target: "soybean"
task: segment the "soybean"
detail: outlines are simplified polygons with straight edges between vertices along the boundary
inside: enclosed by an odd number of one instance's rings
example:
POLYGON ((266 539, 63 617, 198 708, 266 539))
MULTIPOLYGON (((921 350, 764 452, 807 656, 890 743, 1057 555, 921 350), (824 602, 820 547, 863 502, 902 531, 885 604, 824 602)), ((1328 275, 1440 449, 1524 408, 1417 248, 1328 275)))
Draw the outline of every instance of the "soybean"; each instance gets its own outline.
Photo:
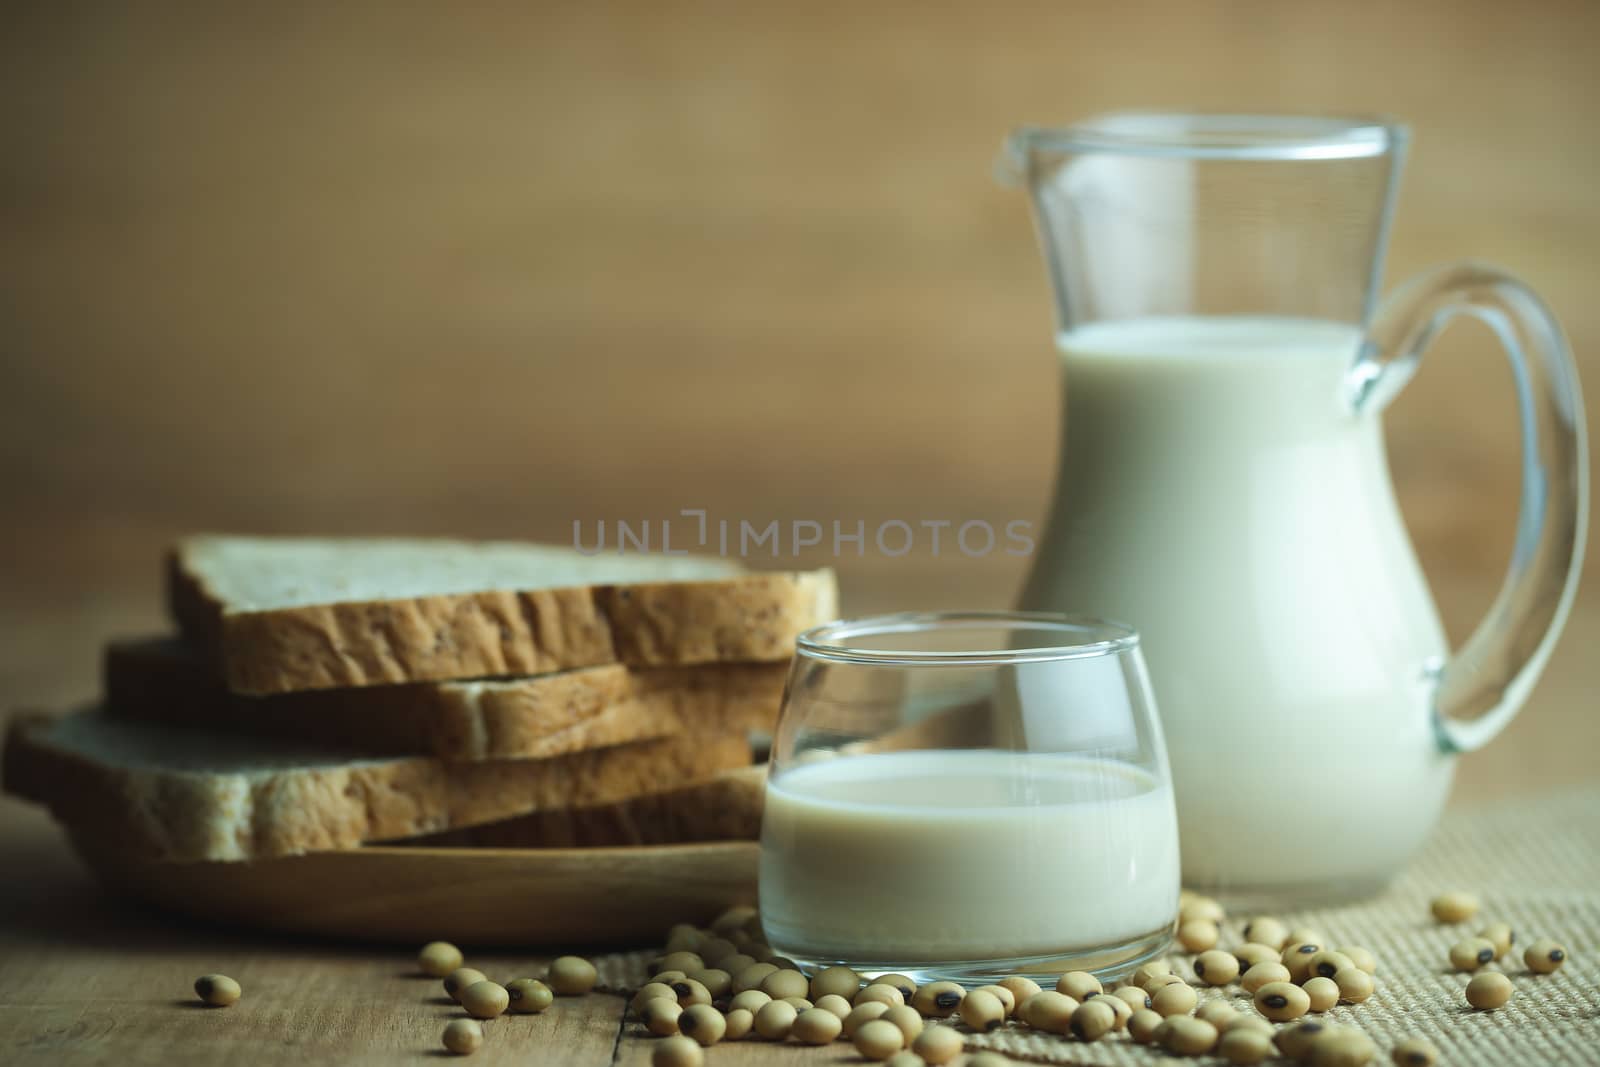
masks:
POLYGON ((1185 1016, 1167 1018, 1163 1025, 1162 1045, 1167 1051, 1182 1055, 1201 1055, 1209 1052, 1218 1044, 1219 1034, 1215 1026, 1202 1020, 1185 1016))
POLYGON ((724 1039, 728 1041, 737 1041, 743 1039, 751 1030, 753 1026, 754 1015, 751 1011, 744 1009, 732 1009, 724 1015, 725 1032, 724 1039))
POLYGON ((740 953, 720 959, 717 964, 717 969, 723 970, 735 976, 759 962, 749 954, 740 953))
POLYGON ((679 1036, 667 1038, 654 1049, 651 1061, 653 1067, 700 1067, 704 1062, 704 1054, 700 1046, 690 1038, 679 1036))
POLYGON ((964 1047, 964 1039, 960 1033, 951 1027, 935 1025, 925 1028, 911 1044, 911 1051, 921 1058, 924 1063, 938 1066, 950 1063, 961 1053, 964 1047))
POLYGON ((1457 971, 1474 971, 1496 959, 1496 947, 1488 940, 1481 938, 1469 938, 1458 942, 1449 949, 1448 956, 1451 964, 1457 971))
POLYGON ((1247 1028, 1240 1028, 1227 1031, 1221 1035, 1216 1051, 1225 1060, 1231 1064, 1240 1065, 1252 1065, 1261 1063, 1273 1052, 1273 1045, 1271 1039, 1259 1031, 1247 1028))
POLYGON ((754 1017, 753 1027, 756 1033, 771 1040, 781 1041, 787 1038, 799 1014, 793 1006, 781 1000, 773 1000, 761 1007, 754 1017))
POLYGON ((444 978, 464 964, 464 958, 459 948, 450 943, 442 941, 434 941, 423 946, 418 955, 418 965, 421 972, 431 977, 444 978))
POLYGON ((920 987, 914 992, 913 1007, 925 1017, 946 1018, 956 1011, 966 994, 964 988, 957 983, 945 981, 931 983, 920 987))
POLYGON ((1035 982, 1025 977, 1017 976, 1003 979, 998 985, 1012 993, 1015 1005, 1019 1005, 1041 991, 1041 987, 1035 982))
POLYGON ((1023 1021, 1033 1028, 1059 1034, 1067 1033, 1071 1017, 1079 1006, 1079 1001, 1057 991, 1043 991, 1026 1001, 1018 1012, 1023 1021))
POLYGON ((1374 982, 1372 976, 1354 966, 1340 970, 1332 979, 1339 988, 1341 1001, 1354 1004, 1365 1002, 1374 992, 1374 982))
POLYGON ((1541 939, 1529 945, 1524 954, 1524 962, 1531 971, 1540 974, 1550 974, 1561 968, 1567 958, 1567 952, 1564 947, 1549 939, 1541 939))
POLYGON ((239 1000, 242 995, 242 990, 238 982, 228 976, 219 974, 208 974, 197 978, 193 984, 196 995, 208 1006, 223 1007, 231 1006, 239 1000))
POLYGON ((1012 991, 1001 985, 987 985, 979 987, 976 991, 982 991, 993 995, 1000 1000, 1005 1012, 1006 1017, 1010 1018, 1014 1013, 1016 1005, 1016 999, 1012 991))
POLYGON ((1364 1067, 1371 1062, 1376 1053, 1376 1047, 1366 1035, 1354 1029, 1340 1027, 1331 1028, 1313 1041, 1309 1049, 1310 1062, 1317 1067, 1364 1067))
POLYGON ((709 1047, 722 1040, 726 1033, 726 1021, 722 1013, 710 1005, 698 1004, 685 1009, 678 1018, 678 1028, 680 1033, 690 1038, 703 1047, 709 1047))
POLYGON ((1225 917, 1225 912, 1220 903, 1212 898, 1196 894, 1180 900, 1180 918, 1184 921, 1199 920, 1208 921, 1214 924, 1221 923, 1225 917))
POLYGON ((759 988, 777 1000, 795 996, 803 996, 809 991, 810 985, 804 974, 797 970, 778 970, 766 975, 759 988))
MULTIPOLYGON (((641 988, 632 999, 631 1006, 636 1014, 641 1014, 647 1001, 657 998, 667 998, 676 1002, 677 995, 670 985, 651 981, 641 988)), ((536 981, 529 979, 518 979, 507 987, 509 992, 527 982, 536 981)), ((516 1008, 516 998, 513 994, 513 1010, 521 1010, 516 1008)), ((547 989, 541 981, 538 985, 547 989)))
POLYGON ((1309 999, 1309 1011, 1316 1013, 1322 1013, 1331 1010, 1340 1000, 1340 989, 1331 977, 1316 976, 1308 980, 1302 987, 1309 999))
POLYGON ((839 994, 825 994, 816 1000, 814 1007, 834 1014, 842 1020, 850 1014, 853 1008, 849 1000, 839 994))
POLYGON ((1101 996, 1094 998, 1094 1002, 1105 1004, 1113 1010, 1114 1017, 1113 1030, 1125 1030, 1128 1019, 1132 1016, 1133 1009, 1126 1001, 1114 996, 1101 996))
POLYGON ((879 976, 871 980, 870 984, 880 984, 889 985, 899 990, 907 1003, 911 1003, 912 999, 918 988, 917 984, 908 977, 897 972, 879 976))
POLYGON ((1164 961, 1151 961, 1139 966, 1129 978, 1129 982, 1142 988, 1146 987, 1151 980, 1172 975, 1170 964, 1164 961))
POLYGON ((1357 967, 1370 975, 1376 975, 1377 963, 1373 954, 1367 948, 1356 946, 1349 946, 1336 949, 1353 962, 1357 967))
POLYGON ((796 1012, 803 1012, 811 1009, 815 1006, 812 1001, 804 997, 794 996, 789 997, 779 998, 784 1002, 795 1008, 796 1012))
POLYGON ((1123 1001, 1133 1010, 1147 1009, 1151 1007, 1151 998, 1149 993, 1136 986, 1128 985, 1115 990, 1111 995, 1123 1001))
POLYGON ((851 1012, 843 1021, 842 1029, 846 1038, 852 1039, 859 1028, 867 1022, 877 1020, 889 1010, 889 1006, 880 1001, 872 1001, 854 1008, 851 1012))
POLYGON ((483 980, 468 986, 461 994, 460 1003, 470 1016, 480 1019, 493 1019, 504 1013, 509 1004, 509 994, 506 988, 490 980, 483 980))
POLYGON ((1391 1053, 1392 1062, 1398 1067, 1435 1067, 1439 1057, 1438 1049, 1429 1041, 1423 1038, 1408 1038, 1395 1046, 1391 1053))
POLYGON ((1152 996, 1152 1010, 1166 1018, 1176 1015, 1186 1015, 1194 1011, 1198 1003, 1198 996, 1195 990, 1186 984, 1179 983, 1166 986, 1156 991, 1152 996))
POLYGON ((1514 941, 1514 933, 1512 928, 1509 924, 1502 922, 1493 923, 1481 930, 1477 936, 1490 942, 1495 948, 1495 960, 1501 959, 1510 949, 1514 941))
MULTIPOLYGON (((537 1014, 548 1008, 553 1001, 553 991, 541 981, 529 978, 519 978, 506 985, 509 1007, 513 1013, 526 1014, 537 1014)), ((654 990, 645 999, 660 996, 673 996, 670 987, 656 985, 654 990)), ((652 988, 648 985, 636 995, 635 1006, 639 1003, 638 997, 652 988)))
POLYGON ((1239 1013, 1227 1000, 1209 1000, 1195 1011, 1195 1017, 1210 1023, 1222 1031, 1226 1030, 1227 1026, 1239 1013))
POLYGON ((1498 972, 1485 972, 1477 975, 1469 982, 1465 990, 1465 997, 1472 1007, 1481 1010, 1495 1010, 1507 1003, 1513 994, 1512 982, 1503 974, 1498 972))
POLYGON ((1100 980, 1091 974, 1081 971, 1073 971, 1062 974, 1055 987, 1056 991, 1080 1001, 1080 1002, 1103 992, 1104 988, 1100 980))
POLYGON ((1306 1021, 1278 1030, 1273 1037, 1273 1041, 1278 1050, 1287 1058, 1298 1062, 1307 1059, 1313 1041, 1329 1029, 1327 1024, 1316 1021, 1306 1021))
POLYGON ((476 1051, 483 1044, 483 1031, 479 1023, 470 1019, 456 1019, 448 1023, 443 1032, 441 1041, 445 1049, 457 1055, 467 1055, 476 1051))
POLYGON ((962 1020, 975 1031, 986 1032, 996 1029, 1003 1024, 1006 1015, 1004 1007, 999 998, 981 990, 974 990, 966 995, 959 1005, 959 1010, 962 1020))
POLYGON ((810 980, 810 994, 813 1000, 820 1000, 823 996, 836 995, 849 999, 854 997, 861 987, 861 978, 854 970, 846 966, 834 966, 823 969, 810 980))
POLYGON ((1214 949, 1201 953, 1193 965, 1196 976, 1211 986, 1224 986, 1234 981, 1239 976, 1239 961, 1233 954, 1220 950, 1214 949))
POLYGON ((1280 950, 1263 943, 1247 943, 1234 951, 1235 957, 1238 961, 1242 971, 1247 971, 1250 967, 1263 962, 1280 962, 1280 950))
POLYGON ((1289 969, 1292 982, 1303 982, 1309 975, 1309 969, 1312 958, 1323 950, 1319 942, 1295 942, 1282 953, 1281 962, 1289 969))
POLYGON ((1115 1012, 1104 999, 1098 997, 1082 1003, 1074 1012, 1069 1023, 1069 1031, 1080 1040, 1091 1042, 1097 1040, 1115 1028, 1116 1018, 1115 1012))
POLYGON ((1136 1009, 1129 1018, 1127 1028, 1130 1037, 1136 1044, 1149 1044, 1153 1042, 1158 1028, 1165 1022, 1164 1018, 1151 1009, 1136 1009))
POLYGON ((1453 891, 1436 896, 1430 903, 1430 909, 1434 918, 1441 923, 1458 923, 1467 921, 1475 915, 1479 907, 1478 899, 1467 892, 1453 891))
POLYGON ((775 964, 763 962, 754 964, 733 973, 732 991, 736 994, 753 989, 759 989, 766 977, 779 969, 775 964))
POLYGON ((1250 920, 1242 930, 1245 942, 1264 945, 1273 950, 1274 953, 1281 951, 1288 937, 1288 928, 1278 919, 1271 917, 1261 917, 1250 920))
POLYGON ((1219 928, 1215 922, 1205 919, 1191 919, 1181 923, 1176 934, 1179 943, 1189 952, 1201 952, 1214 948, 1218 942, 1220 934, 1219 928))
POLYGON ((476 982, 485 980, 487 977, 484 973, 473 968, 459 967, 443 980, 443 987, 446 994, 453 1000, 459 1003, 462 992, 469 986, 476 982))
POLYGON ((646 1002, 641 1017, 644 1024, 651 1033, 660 1036, 670 1036, 678 1033, 678 1021, 685 1009, 676 1000, 664 998, 655 998, 646 1002))
MULTIPOLYGON (((554 960, 550 965, 546 982, 555 994, 565 996, 581 995, 590 992, 597 983, 598 977, 596 969, 590 961, 577 956, 562 956, 554 960)), ((701 963, 696 969, 705 969, 701 963)), ((686 971, 691 968, 681 968, 686 971)))
MULTIPOLYGON (((657 971, 679 970, 685 973, 706 969, 709 965, 699 953, 686 951, 677 951, 664 954, 653 961, 653 968, 657 971)), ((562 957, 563 960, 575 957, 562 957)))
MULTIPOLYGON (((707 941, 699 948, 697 953, 702 959, 706 967, 720 967, 721 961, 739 954, 738 946, 726 938, 718 937, 707 941)), ((692 967, 684 970, 693 971, 692 967)))
POLYGON ((672 982, 671 986, 677 995, 678 1002, 685 1008, 699 1004, 709 1004, 713 1000, 708 989, 695 979, 685 977, 672 982))
POLYGON ((1326 977, 1331 979, 1340 970, 1355 964, 1347 955, 1335 950, 1324 950, 1312 956, 1307 964, 1307 977, 1326 977))
POLYGON ((874 983, 863 988, 855 996, 852 1003, 856 1005, 877 1000, 890 1006, 904 1005, 904 998, 900 991, 894 987, 886 984, 874 983))
POLYGON ((714 1000, 727 996, 731 993, 731 975, 720 967, 690 973, 686 977, 697 981, 706 988, 708 992, 714 1000))
POLYGON ((892 1023, 879 1019, 875 1019, 866 1023, 857 1030, 852 1043, 856 1050, 866 1059, 874 1061, 884 1061, 904 1048, 905 1040, 902 1031, 892 1023))
POLYGON ((924 1028, 924 1023, 920 1014, 908 1005, 896 1005, 890 1007, 879 1018, 900 1028, 907 1044, 911 1044, 924 1028))
POLYGON ((824 1009, 812 1008, 798 1014, 791 1027, 789 1034, 802 1044, 818 1046, 829 1044, 838 1038, 842 1029, 842 1020, 836 1015, 824 1009))
POLYGON ((1288 968, 1275 960, 1254 965, 1241 978, 1240 983, 1245 992, 1253 994, 1263 986, 1275 982, 1288 982, 1292 980, 1292 976, 1288 968))
POLYGON ((1309 1008, 1309 997, 1299 986, 1285 982, 1272 982, 1259 988, 1254 995, 1255 1006, 1262 1015, 1276 1022, 1283 1022, 1301 1018, 1309 1008))

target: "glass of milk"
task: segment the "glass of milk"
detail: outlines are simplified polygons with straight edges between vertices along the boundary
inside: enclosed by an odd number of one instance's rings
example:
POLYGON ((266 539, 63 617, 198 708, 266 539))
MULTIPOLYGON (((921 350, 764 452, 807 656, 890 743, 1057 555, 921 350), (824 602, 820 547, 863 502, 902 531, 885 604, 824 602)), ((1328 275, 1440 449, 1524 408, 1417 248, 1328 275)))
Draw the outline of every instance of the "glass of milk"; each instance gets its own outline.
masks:
POLYGON ((800 636, 773 745, 762 835, 759 909, 773 950, 809 969, 844 963, 867 975, 892 972, 980 984, 1014 974, 1084 970, 1117 975, 1165 952, 1176 922, 1179 884, 1178 829, 1165 746, 1137 633, 1125 624, 1045 613, 894 614, 828 624, 800 636))

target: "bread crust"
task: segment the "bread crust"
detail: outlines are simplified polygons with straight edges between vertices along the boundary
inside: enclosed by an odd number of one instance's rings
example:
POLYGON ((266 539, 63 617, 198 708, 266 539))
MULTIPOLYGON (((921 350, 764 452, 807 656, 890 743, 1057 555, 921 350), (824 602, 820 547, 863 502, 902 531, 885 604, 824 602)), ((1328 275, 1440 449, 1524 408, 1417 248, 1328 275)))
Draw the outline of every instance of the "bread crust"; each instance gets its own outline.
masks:
POLYGON ((260 611, 233 611, 187 560, 182 542, 168 556, 168 606, 186 639, 212 656, 231 691, 253 695, 484 677, 532 675, 614 662, 639 667, 682 666, 732 661, 777 662, 789 659, 797 634, 837 615, 837 588, 832 570, 738 575, 720 579, 524 590, 500 590, 402 599, 335 602, 260 611))
POLYGON ((610 804, 545 811, 392 844, 440 847, 537 848, 648 845, 733 840, 754 840, 760 837, 767 767, 760 765, 726 771, 704 780, 610 804))
POLYGON ((365 842, 408 837, 550 809, 602 805, 669 788, 750 762, 747 739, 737 734, 687 734, 535 760, 455 762, 416 757, 313 765, 243 773, 197 771, 180 767, 123 766, 94 757, 52 738, 56 718, 25 714, 11 720, 0 765, 0 783, 6 792, 44 804, 64 824, 90 827, 146 857, 170 862, 233 861, 357 847, 365 842))
POLYGON ((254 697, 231 694, 204 659, 174 639, 112 641, 103 655, 106 711, 115 717, 297 739, 379 755, 426 755, 448 760, 534 759, 662 736, 693 729, 771 729, 776 717, 787 669, 781 664, 712 664, 691 668, 633 668, 612 664, 526 678, 464 682, 442 682, 254 697))

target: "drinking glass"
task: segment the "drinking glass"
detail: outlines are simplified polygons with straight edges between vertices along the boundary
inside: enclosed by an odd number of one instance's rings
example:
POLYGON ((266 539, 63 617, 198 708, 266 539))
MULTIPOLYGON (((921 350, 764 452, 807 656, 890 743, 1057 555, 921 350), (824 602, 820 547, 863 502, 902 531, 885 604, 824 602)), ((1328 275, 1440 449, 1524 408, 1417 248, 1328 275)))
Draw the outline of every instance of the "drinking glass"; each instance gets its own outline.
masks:
POLYGON ((1176 924, 1179 884, 1178 831, 1166 753, 1137 632, 1119 623, 1053 613, 962 613, 891 615, 825 624, 799 637, 774 738, 761 842, 760 907, 765 934, 773 950, 809 970, 843 963, 866 975, 901 973, 921 982, 938 978, 978 985, 1016 974, 1085 970, 1113 977, 1165 952, 1176 924))

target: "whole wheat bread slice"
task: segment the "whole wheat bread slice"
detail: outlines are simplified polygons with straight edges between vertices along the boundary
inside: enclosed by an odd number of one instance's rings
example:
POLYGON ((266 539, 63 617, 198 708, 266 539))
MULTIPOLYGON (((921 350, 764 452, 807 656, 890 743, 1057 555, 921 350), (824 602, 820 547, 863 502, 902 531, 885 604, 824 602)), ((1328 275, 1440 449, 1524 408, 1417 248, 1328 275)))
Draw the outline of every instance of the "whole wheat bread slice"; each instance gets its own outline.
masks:
POLYGON ((7 792, 44 804, 64 824, 89 827, 146 857, 169 861, 238 860, 350 848, 369 841, 419 835, 538 811, 605 804, 664 789, 749 763, 749 744, 737 733, 689 734, 536 760, 449 763, 428 758, 352 759, 349 754, 301 744, 122 720, 91 711, 57 718, 22 715, 11 722, 0 767, 0 783, 7 792))
POLYGON ((371 755, 428 755, 447 760, 534 759, 669 735, 691 729, 760 730, 773 727, 787 670, 783 664, 713 664, 691 668, 630 668, 615 664, 518 679, 424 683, 254 697, 231 694, 204 659, 177 640, 159 638, 111 642, 104 655, 106 713, 119 718, 194 726, 349 748, 371 755))
POLYGON ((725 771, 707 779, 613 803, 537 813, 423 837, 393 844, 444 847, 537 848, 668 844, 725 840, 756 840, 760 835, 767 767, 758 765, 725 771))
POLYGON ((169 561, 169 604, 185 636, 215 659, 230 690, 255 695, 314 689, 535 674, 610 663, 638 666, 680 666, 720 662, 788 660, 796 634, 836 615, 837 590, 832 572, 750 573, 729 560, 657 555, 585 555, 569 548, 488 542, 386 539, 329 539, 198 536, 179 542, 169 561))

